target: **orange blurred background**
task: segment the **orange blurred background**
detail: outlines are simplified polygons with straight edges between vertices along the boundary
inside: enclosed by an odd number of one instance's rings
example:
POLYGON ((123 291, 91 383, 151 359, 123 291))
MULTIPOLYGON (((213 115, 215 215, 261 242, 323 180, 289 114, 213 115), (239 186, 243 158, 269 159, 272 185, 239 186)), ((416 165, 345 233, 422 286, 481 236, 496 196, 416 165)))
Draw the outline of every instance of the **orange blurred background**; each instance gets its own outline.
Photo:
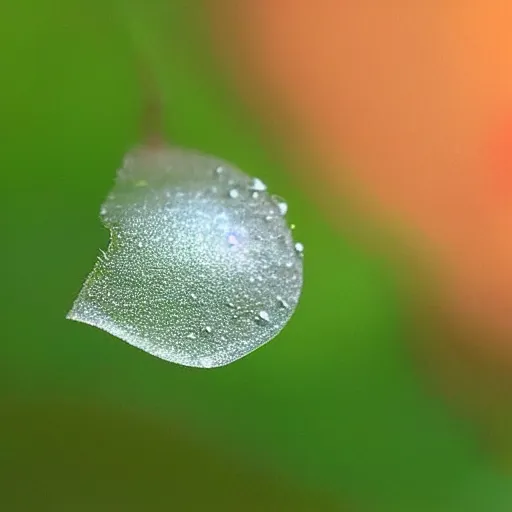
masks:
POLYGON ((287 120, 286 134, 294 124, 295 139, 288 135, 289 150, 295 153, 299 139, 316 158, 315 175, 303 177, 309 186, 326 189, 325 183, 339 194, 357 191, 362 210, 399 226, 420 236, 421 251, 429 254, 438 269, 444 301, 455 315, 467 322, 483 323, 494 334, 483 341, 491 350, 498 344, 500 355, 512 356, 512 202, 511 146, 512 140, 512 9, 507 2, 419 2, 337 1, 247 0, 235 2, 227 0, 215 2, 216 38, 221 55, 229 61, 239 86, 253 104, 264 107, 268 122, 278 123, 283 114, 287 120))

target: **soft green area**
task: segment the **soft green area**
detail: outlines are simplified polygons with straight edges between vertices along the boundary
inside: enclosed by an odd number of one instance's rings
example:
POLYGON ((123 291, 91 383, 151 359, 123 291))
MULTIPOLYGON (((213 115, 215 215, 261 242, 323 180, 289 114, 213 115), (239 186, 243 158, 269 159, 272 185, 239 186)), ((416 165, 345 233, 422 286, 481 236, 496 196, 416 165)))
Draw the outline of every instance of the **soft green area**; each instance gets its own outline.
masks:
POLYGON ((3 238, 4 322, 0 359, 1 398, 0 505, 1 510, 199 510, 324 510, 509 512, 512 508, 512 483, 499 476, 479 449, 469 426, 456 421, 437 399, 428 395, 407 354, 406 311, 394 283, 393 273, 377 257, 353 246, 332 228, 309 198, 295 186, 282 163, 272 159, 255 121, 246 115, 211 62, 199 20, 200 4, 190 0, 111 2, 37 1, 21 0, 4 4, 0 18, 1 75, 0 90, 2 178, 7 222, 3 238), (214 370, 198 370, 172 365, 135 349, 97 329, 65 320, 65 316, 108 235, 98 219, 99 206, 110 188, 124 152, 137 142, 138 96, 134 63, 135 45, 149 57, 165 90, 169 130, 175 141, 233 161, 248 173, 258 176, 290 202, 290 219, 298 225, 297 235, 305 244, 305 287, 298 311, 283 333, 267 346, 233 365, 214 370))

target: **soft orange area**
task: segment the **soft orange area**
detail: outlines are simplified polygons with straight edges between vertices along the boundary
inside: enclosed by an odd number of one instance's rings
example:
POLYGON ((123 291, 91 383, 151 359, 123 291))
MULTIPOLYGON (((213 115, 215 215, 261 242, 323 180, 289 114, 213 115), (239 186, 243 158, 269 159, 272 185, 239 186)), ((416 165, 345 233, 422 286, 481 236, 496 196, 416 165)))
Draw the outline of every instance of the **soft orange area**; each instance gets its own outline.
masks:
POLYGON ((497 201, 501 201, 506 210, 511 200, 512 182, 512 107, 509 112, 504 113, 504 118, 502 122, 497 122, 495 130, 489 134, 489 186, 497 201))
MULTIPOLYGON (((428 2, 405 0, 386 2, 379 0, 224 0, 223 9, 215 2, 216 37, 223 54, 231 58, 233 72, 242 90, 260 106, 275 105, 279 114, 288 116, 288 126, 297 127, 320 161, 316 172, 343 195, 348 175, 377 215, 387 212, 424 236, 441 264, 445 299, 459 318, 481 321, 493 331, 511 334, 486 338, 486 343, 503 338, 502 347, 512 354, 512 179, 511 175, 512 107, 512 5, 509 1, 449 0, 428 2)), ((273 109, 260 109, 269 119, 273 109)))

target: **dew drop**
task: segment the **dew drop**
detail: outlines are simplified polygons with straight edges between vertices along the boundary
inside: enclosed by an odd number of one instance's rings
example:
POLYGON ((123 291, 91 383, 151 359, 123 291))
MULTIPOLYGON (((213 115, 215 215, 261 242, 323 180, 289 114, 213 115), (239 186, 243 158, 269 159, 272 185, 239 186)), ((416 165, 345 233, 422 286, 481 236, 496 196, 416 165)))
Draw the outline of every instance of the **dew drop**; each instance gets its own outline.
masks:
POLYGON ((272 198, 278 209, 279 213, 281 216, 285 216, 288 210, 288 205, 285 200, 281 197, 273 194, 272 198))
POLYGON ((207 326, 203 329, 209 334, 213 333, 212 332, 212 328, 209 326, 207 326))
POLYGON ((260 179, 254 177, 253 182, 250 188, 255 191, 264 191, 268 188, 267 187, 260 179))
POLYGON ((229 197, 233 198, 234 199, 239 197, 239 193, 237 189, 230 189, 229 192, 229 197))
POLYGON ((279 211, 282 216, 286 215, 286 214, 288 210, 288 206, 286 202, 281 202, 277 204, 279 211))
POLYGON ((261 310, 258 314, 259 319, 263 320, 265 322, 269 322, 270 320, 269 314, 266 311, 262 310, 261 310))
POLYGON ((289 308, 289 304, 280 296, 277 296, 277 300, 281 308, 287 309, 289 308))
POLYGON ((304 249, 304 248, 303 244, 298 242, 299 243, 295 243, 295 249, 297 253, 303 253, 304 249))

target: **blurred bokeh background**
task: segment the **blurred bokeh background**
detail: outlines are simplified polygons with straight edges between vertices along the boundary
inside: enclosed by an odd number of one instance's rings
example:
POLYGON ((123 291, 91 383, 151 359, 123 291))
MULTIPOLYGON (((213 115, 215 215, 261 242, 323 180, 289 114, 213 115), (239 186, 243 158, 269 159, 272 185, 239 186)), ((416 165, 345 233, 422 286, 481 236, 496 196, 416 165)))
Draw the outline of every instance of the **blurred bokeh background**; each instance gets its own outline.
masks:
POLYGON ((511 9, 503 2, 392 2, 350 2, 267 0, 92 0, 88 2, 20 0, 0 7, 1 76, 0 91, 2 176, 5 195, 3 327, 0 360, 0 508, 7 511, 220 510, 246 511, 509 512, 512 508, 512 298, 511 172, 512 64, 511 9), (147 355, 97 329, 65 320, 65 316, 108 236, 97 215, 125 152, 138 142, 141 106, 137 61, 145 58, 163 92, 167 135, 178 145, 196 148, 232 161, 288 200, 289 216, 306 248, 304 296, 292 321, 272 343, 230 366, 208 371, 179 367, 147 355))

